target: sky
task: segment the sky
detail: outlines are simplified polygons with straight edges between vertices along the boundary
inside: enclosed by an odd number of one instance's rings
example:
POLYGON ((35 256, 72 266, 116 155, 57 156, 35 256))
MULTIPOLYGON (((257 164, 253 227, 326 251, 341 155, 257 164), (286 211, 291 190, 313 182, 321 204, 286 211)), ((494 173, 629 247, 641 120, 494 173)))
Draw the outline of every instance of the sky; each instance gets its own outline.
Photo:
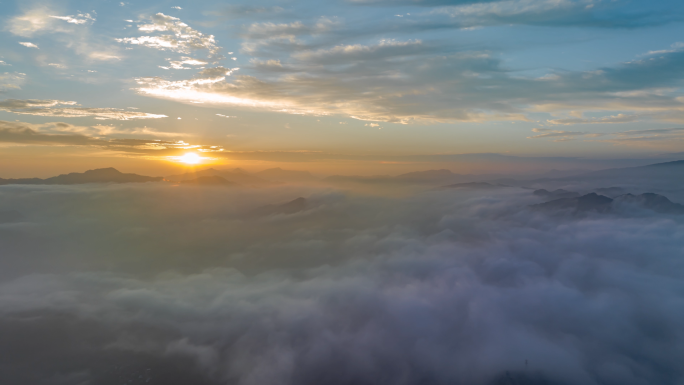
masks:
POLYGON ((202 155, 202 164, 255 170, 281 166, 320 173, 388 174, 440 167, 462 172, 506 171, 506 163, 412 161, 411 156, 494 154, 535 158, 557 158, 563 168, 577 167, 571 160, 593 160, 596 168, 606 159, 677 159, 684 146, 682 77, 684 60, 682 4, 676 1, 600 0, 517 0, 495 1, 435 0, 260 1, 242 2, 3 1, 0 5, 0 163, 4 177, 44 176, 108 166, 158 175, 184 166, 177 158, 190 151, 202 155))

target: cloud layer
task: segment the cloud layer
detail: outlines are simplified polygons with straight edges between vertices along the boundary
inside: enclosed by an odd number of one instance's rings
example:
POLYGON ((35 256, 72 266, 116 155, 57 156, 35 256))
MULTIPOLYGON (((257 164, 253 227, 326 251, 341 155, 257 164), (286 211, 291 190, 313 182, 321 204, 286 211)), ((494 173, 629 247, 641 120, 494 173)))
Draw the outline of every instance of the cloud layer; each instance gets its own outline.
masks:
POLYGON ((139 186, 42 187, 3 186, 1 210, 16 209, 23 217, 0 225, 3 255, 0 291, 0 332, 14 354, 0 354, 3 381, 42 384, 128 380, 150 383, 247 384, 454 383, 487 384, 508 382, 607 384, 675 384, 682 380, 683 333, 681 246, 684 224, 679 216, 628 211, 613 215, 591 215, 583 219, 559 218, 529 211, 526 206, 539 201, 528 190, 508 189, 492 192, 437 191, 400 199, 374 198, 294 186, 264 189, 176 187, 155 184, 139 186), (246 214, 262 205, 289 201, 298 196, 308 197, 307 211, 254 218, 246 214))

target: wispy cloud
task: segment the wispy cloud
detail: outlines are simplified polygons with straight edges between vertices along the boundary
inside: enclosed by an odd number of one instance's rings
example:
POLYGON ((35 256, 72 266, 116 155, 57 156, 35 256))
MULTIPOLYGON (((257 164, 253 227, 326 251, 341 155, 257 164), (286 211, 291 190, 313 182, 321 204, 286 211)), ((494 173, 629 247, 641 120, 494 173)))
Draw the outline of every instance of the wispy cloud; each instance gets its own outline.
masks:
POLYGON ((72 24, 82 24, 91 23, 95 21, 96 19, 88 13, 83 13, 85 14, 81 14, 66 16, 58 16, 52 15, 49 17, 56 19, 62 20, 72 24))
POLYGON ((654 147, 676 147, 679 143, 684 142, 684 128, 671 128, 623 131, 617 132, 596 132, 574 131, 567 131, 542 128, 536 128, 531 131, 539 134, 527 138, 532 139, 550 139, 556 142, 560 142, 581 139, 585 141, 609 143, 619 145, 624 145, 654 147))
POLYGON ((107 108, 78 107, 77 103, 73 101, 49 100, 25 100, 7 99, 0 102, 0 110, 25 115, 60 117, 91 117, 100 120, 121 120, 144 119, 156 119, 168 117, 166 115, 122 110, 124 109, 107 108))
POLYGON ((15 89, 20 89, 20 86, 24 83, 26 78, 26 74, 17 72, 6 72, 4 73, 0 73, 0 91, 5 91, 15 89))

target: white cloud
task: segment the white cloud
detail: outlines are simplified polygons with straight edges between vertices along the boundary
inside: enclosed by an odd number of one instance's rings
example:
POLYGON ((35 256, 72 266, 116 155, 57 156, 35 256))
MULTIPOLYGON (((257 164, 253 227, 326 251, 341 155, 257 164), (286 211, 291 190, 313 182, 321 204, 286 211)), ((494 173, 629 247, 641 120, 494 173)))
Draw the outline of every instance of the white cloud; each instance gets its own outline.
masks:
POLYGON ((115 39, 120 42, 135 45, 141 45, 162 50, 169 50, 182 53, 189 53, 194 50, 205 49, 213 56, 218 55, 220 48, 217 44, 213 35, 206 35, 190 27, 179 19, 162 13, 158 13, 150 18, 152 24, 144 24, 138 25, 138 29, 142 32, 159 33, 159 36, 145 36, 115 39))
POLYGON ((34 48, 38 49, 39 48, 36 44, 29 42, 19 42, 19 44, 29 48, 34 48))
POLYGON ((49 17, 56 19, 67 21, 68 23, 75 24, 85 24, 90 22, 91 23, 95 21, 96 21, 94 17, 87 13, 83 14, 81 14, 66 16, 56 16, 52 15, 49 17))

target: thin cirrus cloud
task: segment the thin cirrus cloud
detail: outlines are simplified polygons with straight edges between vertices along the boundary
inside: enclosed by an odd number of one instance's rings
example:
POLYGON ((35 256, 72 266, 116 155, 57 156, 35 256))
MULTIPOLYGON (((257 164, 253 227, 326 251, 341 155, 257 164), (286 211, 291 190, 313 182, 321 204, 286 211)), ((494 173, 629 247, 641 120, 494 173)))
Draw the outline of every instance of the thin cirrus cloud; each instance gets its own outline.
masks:
POLYGON ((531 130, 538 134, 528 137, 530 139, 548 139, 558 142, 580 139, 587 141, 608 143, 618 145, 643 146, 658 146, 675 144, 684 141, 684 128, 670 128, 639 130, 634 130, 615 132, 596 132, 556 130, 547 128, 535 128, 531 130))
POLYGON ((124 110, 113 108, 104 108, 78 107, 77 102, 71 101, 49 100, 25 100, 8 99, 0 101, 0 110, 17 114, 28 115, 54 117, 91 117, 98 120, 121 120, 144 119, 156 119, 168 117, 166 115, 124 110))

